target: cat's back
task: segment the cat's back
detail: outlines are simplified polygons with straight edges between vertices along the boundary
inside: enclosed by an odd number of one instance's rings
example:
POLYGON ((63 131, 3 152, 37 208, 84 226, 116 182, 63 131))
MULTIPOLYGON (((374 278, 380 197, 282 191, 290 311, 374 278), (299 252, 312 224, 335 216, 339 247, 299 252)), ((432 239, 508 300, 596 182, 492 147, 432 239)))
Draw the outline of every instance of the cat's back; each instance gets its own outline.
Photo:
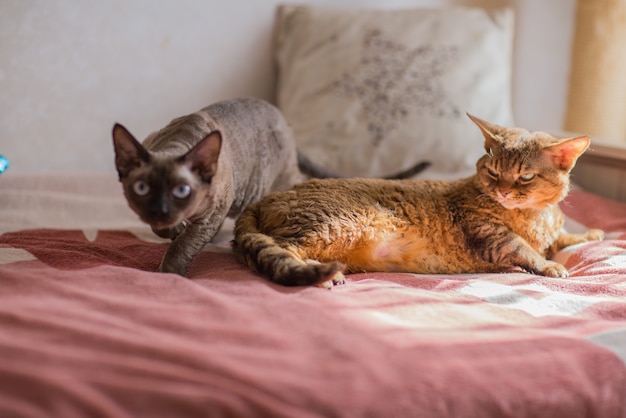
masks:
POLYGON ((280 111, 270 103, 260 99, 245 97, 218 102, 202 109, 200 113, 208 119, 212 129, 221 131, 233 159, 241 164, 252 157, 267 169, 277 166, 277 161, 289 160, 295 162, 296 147, 291 129, 280 111))
POLYGON ((202 109, 199 113, 204 115, 215 125, 213 129, 221 128, 229 131, 236 135, 238 131, 243 131, 247 134, 260 127, 284 123, 282 115, 278 109, 267 101, 250 97, 244 97, 221 101, 210 105, 202 109))
POLYGON ((279 109, 264 100, 253 98, 238 98, 214 104, 202 110, 207 117, 216 122, 215 128, 220 130, 224 139, 223 152, 232 168, 232 178, 237 187, 241 191, 235 200, 236 204, 234 211, 242 210, 246 206, 272 191, 285 189, 304 180, 303 176, 298 167, 296 144, 292 131, 279 109))
POLYGON ((254 138, 258 132, 280 129, 289 129, 278 108, 263 100, 254 98, 237 98, 214 103, 198 111, 174 119, 164 127, 148 136, 142 143, 149 151, 168 153, 174 155, 181 155, 188 151, 211 132, 219 130, 226 139, 226 147, 244 148, 250 150, 250 147, 255 145, 254 138))
POLYGON ((316 195, 320 193, 333 192, 358 201, 378 201, 415 199, 436 200, 444 197, 458 188, 458 181, 411 179, 394 180, 373 178, 331 178, 327 179, 314 179, 295 186, 294 190, 302 197, 316 195))
POLYGON ((289 191, 266 196, 259 205, 271 212, 275 210, 290 214, 300 213, 305 217, 310 216, 316 211, 321 218, 325 214, 332 216, 352 216, 357 212, 384 211, 395 212, 403 216, 422 218, 429 216, 433 217, 448 212, 451 202, 471 199, 472 192, 467 190, 471 181, 467 179, 456 181, 418 180, 390 180, 371 178, 351 178, 349 179, 313 179, 296 185, 289 191))

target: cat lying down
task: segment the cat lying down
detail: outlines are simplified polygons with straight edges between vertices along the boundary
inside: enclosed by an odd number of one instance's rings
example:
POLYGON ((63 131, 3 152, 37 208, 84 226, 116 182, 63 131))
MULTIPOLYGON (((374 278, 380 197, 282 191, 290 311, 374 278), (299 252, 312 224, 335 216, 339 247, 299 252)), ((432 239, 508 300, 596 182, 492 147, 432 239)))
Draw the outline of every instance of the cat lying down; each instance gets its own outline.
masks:
POLYGON ((370 271, 387 271, 438 274, 501 272, 520 269, 530 273, 554 277, 567 277, 568 273, 564 266, 548 259, 552 254, 566 246, 587 241, 603 239, 603 231, 593 229, 582 235, 567 234, 563 231, 564 216, 558 205, 569 191, 569 174, 577 159, 591 143, 588 137, 557 139, 545 133, 502 127, 469 115, 483 133, 486 154, 479 159, 473 176, 455 181, 354 179, 311 180, 284 191, 273 193, 246 208, 235 224, 234 251, 239 260, 258 272, 283 285, 330 285, 344 282, 343 274, 370 271))
MULTIPOLYGON (((159 267, 159 271, 185 275, 191 262, 201 250, 215 235, 227 216, 235 217, 248 205, 255 202, 271 191, 286 189, 311 177, 326 177, 333 174, 313 164, 297 152, 292 132, 279 110, 265 101, 249 98, 244 98, 216 103, 192 114, 175 119, 162 129, 152 134, 141 143, 122 125, 116 123, 112 131, 116 166, 128 204, 159 236, 173 239, 159 267)), ((389 177, 404 178, 417 174, 429 165, 425 162, 389 177)))

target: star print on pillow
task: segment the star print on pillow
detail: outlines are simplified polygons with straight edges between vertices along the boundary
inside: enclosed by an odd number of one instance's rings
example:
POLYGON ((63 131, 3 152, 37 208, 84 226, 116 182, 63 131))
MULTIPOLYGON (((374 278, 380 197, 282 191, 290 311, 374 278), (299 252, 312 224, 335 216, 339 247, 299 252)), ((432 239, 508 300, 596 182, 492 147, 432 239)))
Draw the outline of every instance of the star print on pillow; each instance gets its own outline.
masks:
POLYGON ((502 125, 512 125, 511 97, 511 67, 513 16, 510 8, 490 11, 474 8, 412 9, 404 10, 326 9, 303 6, 281 6, 278 13, 275 50, 278 73, 277 103, 292 126, 299 148, 316 163, 345 175, 371 177, 386 175, 413 166, 417 161, 430 160, 433 166, 421 176, 447 177, 470 174, 483 151, 480 135, 464 115, 468 112, 502 125))
POLYGON ((427 113, 435 117, 460 117, 461 112, 447 96, 441 81, 441 76, 456 54, 456 47, 438 47, 429 45, 411 49, 386 39, 380 30, 374 29, 365 33, 363 56, 355 72, 345 72, 339 80, 333 82, 334 91, 350 99, 355 98, 361 103, 368 133, 374 146, 379 146, 384 137, 394 131, 413 111, 427 113))

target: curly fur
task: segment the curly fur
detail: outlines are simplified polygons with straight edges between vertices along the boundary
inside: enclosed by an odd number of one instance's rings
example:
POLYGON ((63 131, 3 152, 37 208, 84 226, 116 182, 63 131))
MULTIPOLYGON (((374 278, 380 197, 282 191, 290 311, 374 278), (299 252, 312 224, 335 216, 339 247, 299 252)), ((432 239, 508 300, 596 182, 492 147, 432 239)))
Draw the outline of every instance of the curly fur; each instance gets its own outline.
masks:
POLYGON ((562 265, 547 259, 556 251, 568 245, 603 238, 602 231, 592 230, 582 235, 567 234, 562 229, 564 217, 557 204, 569 191, 569 172, 591 141, 585 137, 559 140, 545 133, 515 128, 504 128, 470 116, 484 134, 486 154, 478 160, 476 175, 455 181, 344 179, 311 180, 286 191, 273 193, 247 208, 236 222, 234 250, 240 260, 272 280, 285 285, 317 284, 335 280, 341 272, 388 271, 439 274, 498 272, 520 269, 527 272, 554 277, 566 277, 568 273, 562 265))

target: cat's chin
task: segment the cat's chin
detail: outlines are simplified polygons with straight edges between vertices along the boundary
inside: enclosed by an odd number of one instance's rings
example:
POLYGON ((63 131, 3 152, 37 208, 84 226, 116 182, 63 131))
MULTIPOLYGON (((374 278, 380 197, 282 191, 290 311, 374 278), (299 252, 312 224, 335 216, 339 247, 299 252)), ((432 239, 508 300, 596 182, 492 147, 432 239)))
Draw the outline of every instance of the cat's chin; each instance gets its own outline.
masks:
POLYGON ((155 229, 164 230, 171 229, 176 227, 182 223, 182 221, 150 221, 152 222, 147 222, 151 227, 155 229))
POLYGON ((164 230, 169 229, 175 226, 176 225, 171 223, 157 222, 147 222, 153 229, 164 230))
POLYGON ((497 202, 506 209, 510 210, 517 209, 525 209, 532 208, 534 207, 533 203, 528 200, 522 201, 523 202, 518 202, 507 199, 496 199, 497 202))
POLYGON ((178 237, 185 229, 187 225, 184 221, 176 225, 171 227, 159 228, 152 226, 152 231, 158 236, 162 238, 169 239, 174 239, 178 237))
POLYGON ((505 199, 496 199, 497 202, 507 210, 522 209, 532 209, 539 210, 548 206, 552 203, 550 202, 538 202, 533 199, 528 199, 521 202, 517 202, 505 199))
POLYGON ((142 221, 148 224, 151 228, 159 230, 166 230, 171 229, 176 227, 183 222, 183 220, 173 219, 155 219, 145 218, 141 217, 142 221))

